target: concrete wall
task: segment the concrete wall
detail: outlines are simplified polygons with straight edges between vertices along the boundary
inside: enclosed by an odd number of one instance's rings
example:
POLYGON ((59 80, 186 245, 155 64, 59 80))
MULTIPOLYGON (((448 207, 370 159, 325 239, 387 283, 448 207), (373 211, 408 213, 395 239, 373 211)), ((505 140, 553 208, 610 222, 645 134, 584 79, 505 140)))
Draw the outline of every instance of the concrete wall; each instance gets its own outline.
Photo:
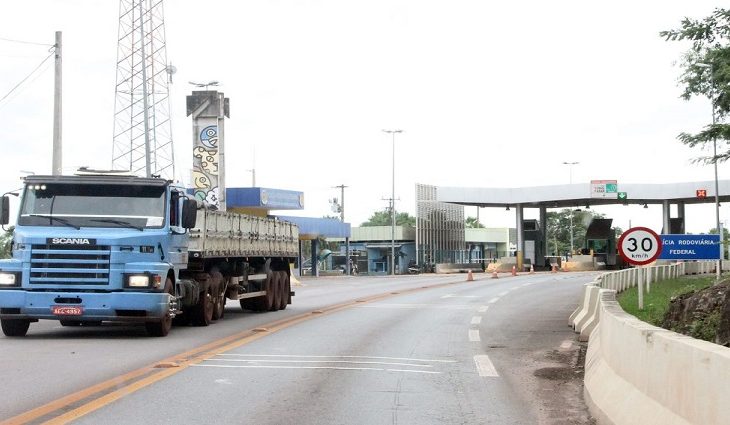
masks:
POLYGON ((589 344, 585 364, 585 399, 592 414, 600 424, 686 424, 717 425, 730 423, 730 349, 650 325, 624 312, 615 300, 615 294, 639 283, 660 285, 661 281, 686 273, 714 273, 709 261, 623 270, 604 274, 592 282, 586 285, 578 307, 570 317, 569 322, 576 332, 581 333, 581 339, 588 338, 589 344))

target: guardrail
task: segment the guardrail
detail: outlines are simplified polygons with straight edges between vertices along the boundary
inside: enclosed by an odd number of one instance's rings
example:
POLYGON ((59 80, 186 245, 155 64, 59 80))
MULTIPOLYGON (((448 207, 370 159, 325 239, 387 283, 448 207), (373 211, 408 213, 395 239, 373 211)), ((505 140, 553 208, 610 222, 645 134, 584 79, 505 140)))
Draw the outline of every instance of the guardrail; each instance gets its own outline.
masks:
POLYGON ((585 365, 585 400, 592 414, 600 424, 700 424, 705 425, 726 424, 730 415, 730 391, 726 391, 730 378, 730 349, 686 336, 648 324, 623 311, 615 298, 616 293, 638 285, 650 290, 652 284, 682 275, 714 273, 716 262, 697 262, 637 268, 605 273, 585 286, 579 307, 570 316, 569 323, 580 336, 580 340, 589 342, 585 365))

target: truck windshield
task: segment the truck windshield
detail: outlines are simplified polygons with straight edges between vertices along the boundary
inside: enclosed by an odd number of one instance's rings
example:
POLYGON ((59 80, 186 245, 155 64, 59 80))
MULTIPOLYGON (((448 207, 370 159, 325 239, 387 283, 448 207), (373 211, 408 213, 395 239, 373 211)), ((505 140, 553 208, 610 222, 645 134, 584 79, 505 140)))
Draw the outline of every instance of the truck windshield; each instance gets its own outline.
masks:
POLYGON ((165 188, 160 186, 83 185, 73 184, 46 184, 26 187, 20 210, 18 225, 90 227, 123 227, 140 229, 145 228, 160 228, 164 225, 165 209, 165 188))

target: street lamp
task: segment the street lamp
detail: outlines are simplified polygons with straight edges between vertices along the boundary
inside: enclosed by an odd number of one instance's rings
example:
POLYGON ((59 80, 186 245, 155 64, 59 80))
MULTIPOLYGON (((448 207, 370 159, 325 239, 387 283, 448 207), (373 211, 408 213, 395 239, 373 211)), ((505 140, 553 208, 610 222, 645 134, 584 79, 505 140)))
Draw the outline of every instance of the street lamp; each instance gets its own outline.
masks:
POLYGON ((388 133, 392 135, 392 183, 391 206, 391 271, 391 275, 395 275, 395 244, 394 240, 395 232, 395 196, 394 192, 395 160, 395 134, 404 132, 400 129, 394 130, 387 130, 383 129, 382 132, 388 133))
MULTIPOLYGON (((571 205, 570 212, 570 252, 573 256, 574 249, 574 245, 573 222, 573 209, 571 205)), ((564 160, 563 165, 569 165, 569 182, 572 186, 572 167, 580 162, 565 162, 564 160)))
MULTIPOLYGON (((718 171, 717 166, 717 154, 716 137, 713 137, 713 155, 714 175, 715 197, 716 228, 720 239, 720 258, 718 261, 716 268, 716 278, 718 282, 721 278, 723 250, 723 235, 720 229, 719 197, 718 171)), ((705 63, 697 63, 696 65, 701 68, 708 70, 710 75, 710 81, 713 88, 714 88, 714 79, 712 73, 712 65, 705 63)), ((711 97, 712 111, 712 125, 716 125, 716 115, 714 102, 711 97)))

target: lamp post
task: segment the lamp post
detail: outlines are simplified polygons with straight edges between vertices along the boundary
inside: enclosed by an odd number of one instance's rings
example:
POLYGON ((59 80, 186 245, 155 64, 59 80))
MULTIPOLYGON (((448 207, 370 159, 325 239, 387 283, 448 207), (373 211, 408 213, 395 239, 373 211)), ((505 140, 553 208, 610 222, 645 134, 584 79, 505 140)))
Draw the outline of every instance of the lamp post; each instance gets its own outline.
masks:
MULTIPOLYGON (((574 245, 573 222, 573 209, 571 206, 570 211, 570 254, 573 255, 574 249, 574 245)), ((565 162, 564 160, 563 164, 569 166, 569 182, 572 186, 572 166, 579 164, 579 162, 565 162)))
POLYGON ((391 134, 392 138, 392 183, 391 206, 391 271, 391 275, 395 275, 395 244, 394 240, 395 232, 395 196, 394 192, 395 160, 395 134, 404 132, 400 129, 392 130, 385 130, 384 128, 383 132, 391 134))
MULTIPOLYGON (((718 169, 717 166, 717 153, 716 138, 713 136, 713 154, 714 176, 715 198, 715 205, 716 227, 720 240, 720 257, 718 260, 716 268, 716 280, 719 281, 721 277, 722 267, 722 259, 724 255, 723 248, 723 235, 720 228, 719 197, 718 169)), ((696 65, 701 68, 709 70, 711 86, 714 88, 714 79, 712 73, 712 65, 705 63, 697 63, 696 65)), ((710 98, 712 106, 712 125, 716 125, 716 117, 714 101, 710 98)))

